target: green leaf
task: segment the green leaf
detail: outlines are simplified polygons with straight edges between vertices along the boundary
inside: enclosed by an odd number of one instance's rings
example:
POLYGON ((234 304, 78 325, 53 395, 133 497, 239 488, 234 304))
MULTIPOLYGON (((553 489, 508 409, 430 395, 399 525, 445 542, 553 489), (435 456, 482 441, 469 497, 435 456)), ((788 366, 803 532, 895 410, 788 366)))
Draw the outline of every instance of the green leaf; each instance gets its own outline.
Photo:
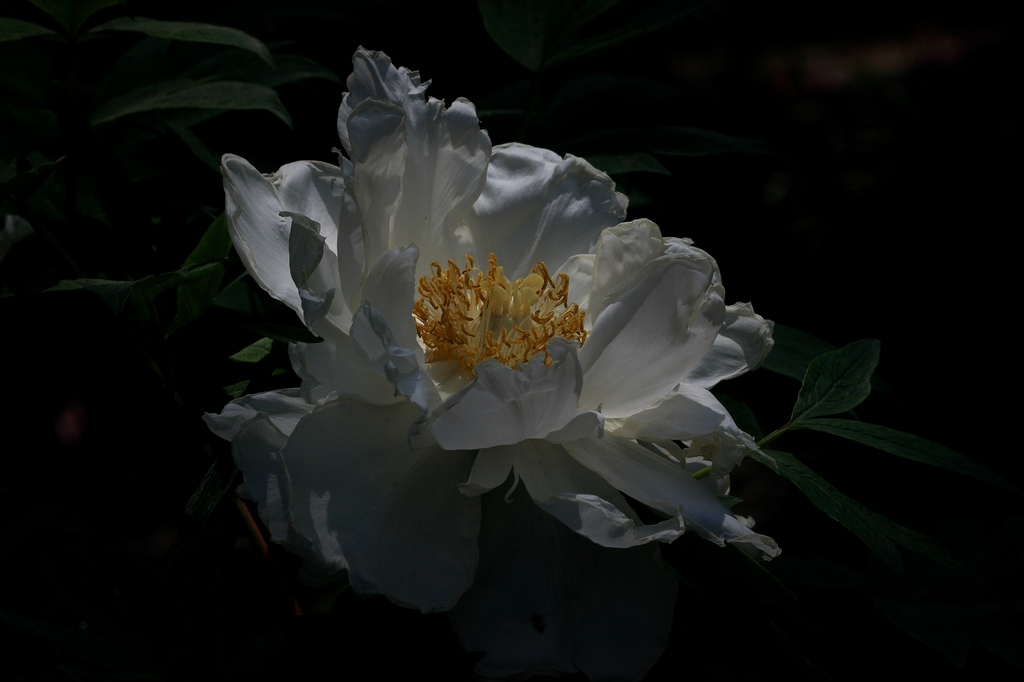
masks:
POLYGON ((180 41, 226 45, 249 51, 257 55, 270 66, 274 66, 274 61, 265 45, 256 38, 238 29, 201 23, 163 21, 139 17, 134 18, 122 17, 102 24, 92 29, 90 33, 109 30, 139 32, 151 37, 180 41))
POLYGON ((30 170, 12 176, 7 173, 14 170, 11 166, 7 166, 4 176, 0 181, 0 196, 6 197, 23 198, 30 196, 36 190, 49 174, 65 157, 61 156, 54 161, 42 163, 30 170))
POLYGON ((969 476, 1012 491, 1019 495, 1023 494, 1008 481, 994 472, 969 458, 941 445, 920 437, 883 426, 850 420, 829 418, 820 418, 801 422, 800 428, 810 429, 846 438, 900 457, 938 467, 969 476))
POLYGON ((270 338, 264 337, 246 347, 228 358, 235 362, 255 364, 263 360, 271 353, 274 341, 270 338))
POLYGON ((310 58, 298 55, 283 54, 276 57, 276 69, 265 69, 263 73, 253 79, 260 83, 269 87, 276 88, 282 85, 303 80, 319 78, 343 85, 346 81, 329 68, 310 58))
POLYGON ((691 14, 710 2, 710 0, 663 0, 656 3, 624 24, 606 32, 569 42, 552 54, 546 61, 545 66, 553 65, 560 62, 590 54, 639 37, 667 26, 691 14))
POLYGON ((274 324, 252 324, 244 326, 245 328, 261 335, 283 343, 317 343, 323 340, 313 334, 306 328, 274 324))
POLYGON ((62 280, 56 285, 43 290, 46 292, 53 292, 83 290, 89 291, 100 296, 115 315, 120 313, 134 286, 135 282, 82 278, 75 280, 62 280))
POLYGON ((836 350, 836 346, 795 328, 780 324, 776 321, 772 335, 775 345, 763 363, 762 367, 769 370, 792 378, 802 382, 808 368, 812 361, 823 354, 836 350))
POLYGON ((218 458, 212 462, 199 485, 190 497, 186 504, 185 513, 188 518, 203 525, 226 495, 235 487, 237 475, 240 471, 231 463, 225 462, 218 458))
POLYGON ((735 399, 727 395, 716 395, 716 397, 726 409, 737 425, 743 431, 749 435, 756 441, 762 440, 764 435, 751 408, 745 403, 735 399))
POLYGON ((894 604, 876 598, 876 607, 882 610, 889 621, 908 634, 942 654, 961 668, 964 666, 971 641, 971 621, 974 615, 969 609, 950 606, 929 604, 894 604))
POLYGON ((783 583, 788 585, 857 590, 865 589, 867 585, 867 578, 842 564, 833 560, 821 557, 805 558, 794 558, 783 556, 772 561, 771 570, 783 583))
POLYGON ((631 127, 605 130, 572 139, 562 145, 567 149, 595 148, 612 152, 633 153, 637 151, 674 156, 700 156, 724 153, 774 154, 776 150, 772 144, 763 140, 733 136, 703 129, 678 126, 660 126, 656 127, 631 127))
POLYGON ((220 263, 214 264, 199 278, 186 282, 177 288, 177 312, 167 332, 168 336, 198 318, 210 305, 220 292, 226 268, 220 263))
POLYGON ((168 289, 177 287, 184 283, 197 280, 209 276, 210 271, 215 271, 223 267, 220 263, 209 263, 198 266, 187 266, 177 271, 147 276, 133 283, 133 293, 137 293, 146 300, 152 301, 159 294, 168 289))
POLYGON ((218 158, 213 154, 202 140, 190 130, 172 119, 168 118, 162 118, 162 122, 183 142, 192 154, 213 170, 220 173, 220 163, 218 158))
POLYGON ((587 157, 587 161, 597 168, 610 175, 615 175, 638 172, 647 172, 667 175, 671 175, 670 171, 654 157, 644 152, 637 152, 632 154, 608 155, 591 155, 587 157))
POLYGON ((52 17, 72 35, 77 34, 79 28, 84 24, 87 19, 100 10, 117 4, 119 0, 29 0, 34 4, 52 17))
POLYGON ((1024 647, 1021 647, 1021 639, 1019 625, 999 622, 995 614, 989 613, 982 614, 975 612, 971 630, 974 637, 984 646, 994 654, 1003 658, 1018 668, 1024 670, 1024 647))
POLYGON ((542 64, 549 44, 555 36, 566 24, 572 15, 573 7, 571 0, 478 0, 478 6, 482 16, 485 29, 493 40, 513 59, 531 71, 536 72, 542 64))
POLYGON ((765 449, 764 453, 774 459, 774 463, 759 453, 751 451, 748 456, 771 468, 795 484, 809 501, 858 537, 888 565, 899 574, 903 574, 903 561, 897 548, 882 529, 878 528, 873 513, 841 492, 789 453, 765 449))
POLYGON ((736 505, 742 502, 742 498, 730 495, 721 495, 717 495, 720 502, 728 509, 732 509, 736 505))
POLYGON ((210 82, 197 84, 191 81, 178 80, 141 87, 130 92, 113 98, 100 105, 90 118, 90 124, 99 125, 127 115, 157 110, 189 108, 223 110, 244 110, 263 109, 275 115, 291 127, 291 118, 274 90, 260 84, 230 81, 210 82))
POLYGON ((226 215, 223 211, 212 222, 204 232, 197 245, 183 263, 182 267, 199 265, 221 261, 229 256, 233 246, 227 226, 226 215))
POLYGON ((0 42, 12 41, 24 38, 33 37, 43 35, 55 35, 55 32, 42 26, 29 22, 4 17, 0 17, 0 42))
POLYGON ((774 459, 774 463, 758 452, 750 452, 749 456, 774 470, 794 483, 812 503, 863 541, 891 568, 899 574, 903 575, 903 561, 893 541, 942 565, 964 572, 966 568, 949 549, 931 537, 900 525, 858 503, 841 492, 791 454, 772 450, 764 449, 764 454, 774 459))
POLYGON ((858 406, 871 392, 870 379, 878 363, 880 342, 874 338, 851 343, 839 350, 827 353, 814 360, 808 368, 790 421, 794 424, 814 417, 831 415, 845 412, 858 406))
POLYGON ((245 395, 248 387, 252 380, 248 379, 222 388, 229 395, 232 400, 238 399, 245 395))

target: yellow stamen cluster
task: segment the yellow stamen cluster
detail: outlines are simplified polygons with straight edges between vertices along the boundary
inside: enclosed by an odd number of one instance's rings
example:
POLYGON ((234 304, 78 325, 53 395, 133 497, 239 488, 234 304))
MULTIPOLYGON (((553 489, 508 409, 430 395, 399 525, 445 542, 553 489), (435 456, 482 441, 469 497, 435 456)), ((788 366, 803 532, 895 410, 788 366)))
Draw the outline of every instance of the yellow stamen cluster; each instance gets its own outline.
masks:
POLYGON ((431 264, 433 275, 421 277, 418 288, 420 298, 414 306, 413 315, 419 336, 425 348, 427 362, 454 360, 471 373, 476 364, 486 359, 495 359, 513 368, 541 351, 546 354, 545 365, 550 366, 552 359, 545 349, 551 338, 558 336, 584 344, 587 334, 584 328, 584 312, 567 301, 569 277, 562 273, 553 281, 543 261, 537 264, 528 276, 513 282, 506 277, 494 254, 490 254, 486 274, 475 268, 473 259, 467 254, 465 268, 461 269, 450 259, 445 270, 436 261, 431 264))

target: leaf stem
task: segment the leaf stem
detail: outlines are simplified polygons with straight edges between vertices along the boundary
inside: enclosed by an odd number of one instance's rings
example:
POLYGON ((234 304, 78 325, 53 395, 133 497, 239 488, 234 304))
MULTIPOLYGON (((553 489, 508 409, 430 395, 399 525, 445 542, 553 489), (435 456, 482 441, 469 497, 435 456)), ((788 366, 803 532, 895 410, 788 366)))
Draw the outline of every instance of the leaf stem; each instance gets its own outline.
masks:
POLYGON ((711 473, 712 467, 708 466, 693 473, 692 476, 695 480, 700 480, 707 477, 711 473))
POLYGON ((764 446, 769 444, 786 432, 792 428, 790 424, 786 424, 764 437, 758 442, 758 446, 764 446))

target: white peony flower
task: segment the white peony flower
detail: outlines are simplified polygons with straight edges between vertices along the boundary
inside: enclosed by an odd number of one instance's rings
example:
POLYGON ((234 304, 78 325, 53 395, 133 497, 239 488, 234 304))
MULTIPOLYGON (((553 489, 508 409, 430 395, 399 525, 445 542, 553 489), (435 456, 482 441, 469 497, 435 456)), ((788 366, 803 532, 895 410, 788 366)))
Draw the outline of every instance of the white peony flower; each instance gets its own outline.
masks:
POLYGON ((290 346, 300 388, 242 397, 206 419, 214 432, 230 441, 244 480, 242 495, 255 501, 273 539, 303 556, 311 580, 346 569, 353 589, 425 611, 452 610, 451 619, 466 650, 487 652, 476 669, 485 676, 581 670, 595 679, 639 679, 666 644, 677 584, 660 564, 655 541, 670 542, 689 529, 718 544, 743 543, 767 558, 779 552, 773 540, 753 532, 718 500, 731 470, 753 445, 708 388, 757 367, 771 348, 771 325, 745 304, 726 306, 716 261, 684 239, 664 238, 650 221, 623 222, 627 202, 607 176, 579 158, 519 144, 492 147, 470 101, 426 99, 418 73, 394 67, 385 54, 359 49, 337 120, 345 155, 340 167, 309 161, 292 163, 265 177, 236 155, 222 158, 228 222, 234 244, 251 276, 271 295, 293 309, 323 342, 290 346), (624 495, 660 513, 664 520, 644 524, 624 495), (699 482, 687 472, 709 466, 714 474, 699 482))

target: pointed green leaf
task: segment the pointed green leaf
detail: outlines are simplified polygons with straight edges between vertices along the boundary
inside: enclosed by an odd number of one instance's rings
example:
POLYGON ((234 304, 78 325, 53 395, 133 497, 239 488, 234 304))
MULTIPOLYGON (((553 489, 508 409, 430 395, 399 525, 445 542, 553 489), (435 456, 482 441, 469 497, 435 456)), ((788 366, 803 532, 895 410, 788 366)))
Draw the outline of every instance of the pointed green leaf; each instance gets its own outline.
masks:
POLYGON ((802 420, 845 412, 859 405, 871 392, 870 378, 878 364, 880 341, 871 339, 851 343, 839 350, 824 354, 813 361, 808 368, 792 414, 791 423, 796 424, 802 420))
POLYGON ((1023 494, 1008 481, 986 467, 948 448, 923 438, 883 426, 845 419, 820 418, 801 422, 800 427, 840 436, 906 459, 931 465, 969 476, 1012 491, 1019 495, 1023 494))
POLYGON ((955 555, 943 544, 926 535, 900 525, 858 503, 841 492, 791 454, 764 448, 763 453, 775 459, 773 463, 760 453, 752 452, 748 455, 793 482, 813 504, 853 533, 864 542, 888 565, 899 574, 903 574, 903 562, 893 541, 940 564, 964 572, 968 571, 955 555))
POLYGON ((162 118, 163 124, 183 142, 192 154, 210 168, 218 173, 220 172, 220 162, 216 155, 212 153, 203 141, 189 129, 171 118, 162 118))
POLYGON ((587 161, 600 170, 610 175, 619 175, 628 173, 643 172, 671 175, 670 171, 654 157, 644 152, 637 152, 632 154, 608 155, 588 155, 587 161))
POLYGON ((148 300, 154 300, 157 295, 164 291, 181 285, 187 282, 197 280, 209 276, 209 273, 223 267, 220 263, 209 263, 204 265, 194 266, 187 266, 177 271, 147 276, 138 280, 133 283, 133 292, 138 293, 148 300))
POLYGON ((56 285, 43 290, 47 292, 72 291, 84 289, 100 296, 115 315, 120 313, 134 286, 135 282, 81 278, 76 280, 62 280, 56 285))
POLYGON ((177 288, 177 312, 167 332, 168 336, 198 318, 205 311, 220 292, 225 272, 224 265, 215 262, 210 269, 206 270, 200 278, 188 281, 177 288))
POLYGON ((269 65, 274 66, 274 61, 265 45, 256 38, 238 29, 208 24, 199 23, 164 21, 139 17, 134 18, 122 17, 102 24, 92 29, 90 33, 109 30, 139 32, 151 37, 182 41, 226 45, 249 51, 257 55, 269 65))
POLYGON ((764 435, 751 408, 745 403, 735 399, 727 395, 722 394, 715 396, 726 409, 740 429, 749 435, 756 441, 760 441, 764 435))
POLYGON ((723 495, 721 494, 717 496, 720 502, 728 509, 732 509, 736 505, 742 502, 742 498, 730 495, 723 495))
POLYGON ((223 499, 235 487, 238 470, 231 461, 225 461, 218 458, 212 462, 199 485, 190 497, 186 504, 185 513, 188 518, 201 524, 205 523, 213 512, 223 499))
POLYGON ((623 25, 603 33, 569 42, 552 54, 546 61, 545 66, 553 65, 566 60, 583 56, 647 34, 669 25, 691 14, 710 2, 710 0, 663 0, 649 6, 647 10, 637 15, 623 25))
POLYGON ((264 67, 262 74, 252 79, 269 87, 276 88, 282 85, 308 79, 322 79, 330 81, 344 86, 345 80, 329 68, 312 59, 299 55, 284 54, 276 57, 276 68, 271 70, 264 67))
POLYGON ((554 37, 565 25, 572 15, 573 7, 571 0, 478 0, 478 6, 482 16, 485 29, 493 40, 511 57, 529 70, 536 72, 543 63, 548 46, 554 37))
POLYGON ((291 127, 291 118, 274 90, 260 84, 229 81, 213 82, 196 84, 190 81, 173 81, 143 87, 113 98, 100 105, 90 118, 90 124, 96 125, 114 120, 127 115, 157 110, 190 108, 222 110, 244 110, 263 109, 275 115, 291 127))
POLYGON ((762 365, 766 369, 802 381, 811 362, 818 357, 826 353, 837 350, 835 346, 803 331, 776 322, 772 334, 774 346, 762 365))
POLYGON ((0 17, 0 42, 12 41, 24 38, 33 37, 43 35, 55 35, 55 32, 49 29, 30 22, 4 17, 0 17))
POLYGON ((62 156, 51 162, 45 162, 28 171, 12 175, 8 173, 14 171, 14 167, 8 166, 0 180, 0 196, 4 197, 11 196, 17 198, 24 198, 31 195, 47 177, 50 172, 66 157, 62 156))
POLYGON ((960 667, 964 666, 971 641, 971 623, 974 613, 968 609, 951 606, 928 604, 894 604, 876 598, 876 607, 882 610, 889 621, 908 634, 939 652, 960 667))
POLYGON ((838 490, 791 454, 765 449, 764 453, 774 459, 774 464, 760 453, 752 452, 747 455, 773 469, 796 485, 809 501, 858 537, 898 574, 903 573, 903 561, 897 548, 875 521, 875 514, 838 490))
POLYGON ((118 0, 29 0, 34 4, 52 17, 71 34, 74 36, 87 19, 100 10, 117 4, 118 0))
POLYGON ((233 401, 242 397, 247 393, 247 389, 252 380, 248 379, 237 383, 223 387, 223 389, 233 401))
POLYGON ((975 613, 971 630, 975 638, 992 653, 1003 658, 1020 669, 1024 670, 1024 649, 1021 645, 1020 627, 1014 628, 1012 623, 1000 622, 1001 618, 992 612, 975 613))
POLYGON ((264 337, 246 347, 228 358, 235 362, 255 364, 261 361, 268 356, 271 352, 274 341, 270 338, 264 337))
POLYGON ((314 335, 307 328, 275 324, 252 324, 250 325, 245 325, 245 328, 256 333, 261 335, 283 343, 295 343, 299 342, 308 343, 316 343, 322 341, 322 339, 314 335))
POLYGON ((230 255, 232 247, 230 234, 227 228, 226 216, 223 212, 215 218, 204 232, 197 245, 185 260, 181 266, 192 266, 221 261, 230 255))

